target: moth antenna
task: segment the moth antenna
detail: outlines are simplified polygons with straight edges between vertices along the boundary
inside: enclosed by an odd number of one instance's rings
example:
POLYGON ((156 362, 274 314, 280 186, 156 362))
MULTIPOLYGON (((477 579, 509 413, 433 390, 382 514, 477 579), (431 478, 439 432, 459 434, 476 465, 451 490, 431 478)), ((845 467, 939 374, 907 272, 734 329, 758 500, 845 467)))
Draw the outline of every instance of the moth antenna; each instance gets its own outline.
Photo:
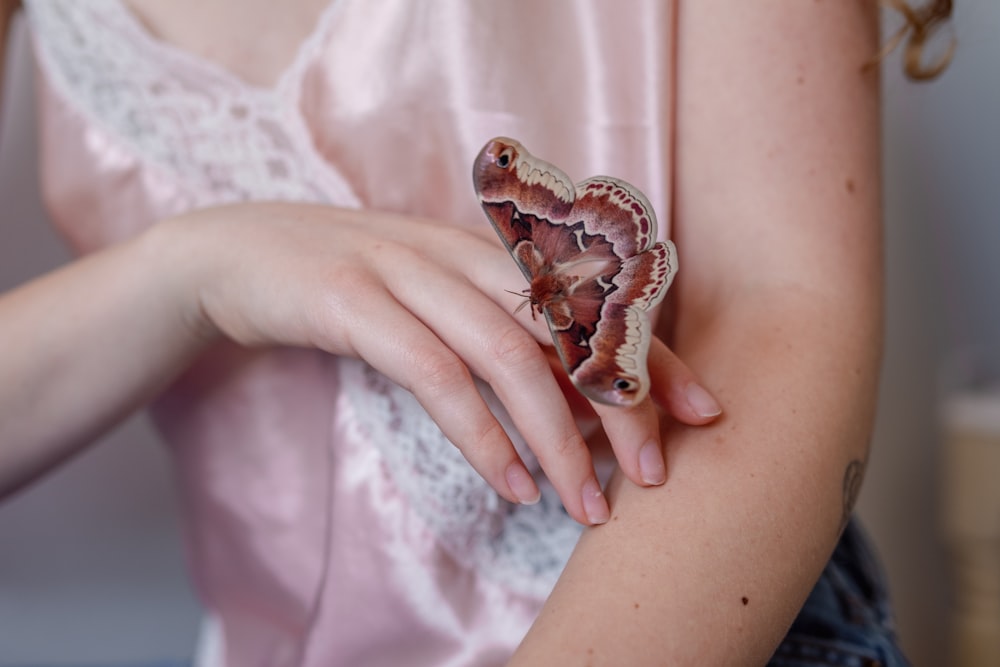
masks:
MULTIPOLYGON (((510 294, 521 297, 524 299, 520 304, 512 313, 515 315, 531 303, 530 289, 523 290, 522 292, 516 292, 504 289, 504 291, 510 294)), ((535 319, 535 312, 532 308, 532 319, 535 319)))

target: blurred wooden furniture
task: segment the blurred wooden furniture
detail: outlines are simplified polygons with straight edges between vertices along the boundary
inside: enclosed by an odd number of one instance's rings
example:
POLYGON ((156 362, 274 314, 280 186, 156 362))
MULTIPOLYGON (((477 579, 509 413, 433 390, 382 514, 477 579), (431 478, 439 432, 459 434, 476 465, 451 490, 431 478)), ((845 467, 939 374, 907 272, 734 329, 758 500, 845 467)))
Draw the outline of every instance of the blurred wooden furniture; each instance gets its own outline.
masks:
POLYGON ((950 552, 955 593, 953 613, 951 666, 960 667, 1000 666, 1000 389, 971 390, 954 393, 945 402, 943 416, 945 442, 943 464, 943 534, 950 552))

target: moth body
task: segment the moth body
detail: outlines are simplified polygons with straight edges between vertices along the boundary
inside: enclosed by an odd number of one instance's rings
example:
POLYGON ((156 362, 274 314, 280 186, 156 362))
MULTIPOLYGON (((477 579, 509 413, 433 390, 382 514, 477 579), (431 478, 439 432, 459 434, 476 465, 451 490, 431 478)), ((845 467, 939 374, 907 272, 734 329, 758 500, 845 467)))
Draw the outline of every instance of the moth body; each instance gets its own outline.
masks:
POLYGON ((564 298, 565 292, 569 285, 565 278, 551 273, 546 273, 538 276, 531 283, 529 298, 534 309, 541 315, 546 308, 551 307, 554 303, 564 298))

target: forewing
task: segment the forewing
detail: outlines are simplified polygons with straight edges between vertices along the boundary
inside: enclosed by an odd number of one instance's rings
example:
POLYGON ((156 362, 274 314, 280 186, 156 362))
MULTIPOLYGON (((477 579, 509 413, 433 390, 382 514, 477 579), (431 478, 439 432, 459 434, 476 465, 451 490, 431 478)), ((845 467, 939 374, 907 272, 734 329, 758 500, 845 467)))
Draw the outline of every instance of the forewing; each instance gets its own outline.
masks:
POLYGON ((473 182, 480 202, 493 227, 530 281, 539 267, 525 264, 524 257, 540 257, 542 266, 550 264, 557 248, 552 248, 550 226, 559 227, 572 209, 575 193, 572 181, 558 168, 531 155, 515 140, 499 137, 488 142, 477 157, 473 167, 473 182), (539 246, 537 237, 540 228, 547 240, 543 246, 539 246), (526 243, 533 244, 530 252, 520 246, 526 243))

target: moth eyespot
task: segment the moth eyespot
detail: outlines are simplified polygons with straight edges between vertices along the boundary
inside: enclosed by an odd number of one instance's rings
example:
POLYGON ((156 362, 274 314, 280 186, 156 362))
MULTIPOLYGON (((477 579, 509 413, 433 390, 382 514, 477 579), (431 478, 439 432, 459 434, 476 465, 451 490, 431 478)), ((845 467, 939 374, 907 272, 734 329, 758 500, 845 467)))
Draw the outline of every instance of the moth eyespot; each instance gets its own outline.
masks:
POLYGON ((514 154, 514 149, 509 147, 502 151, 496 159, 496 164, 499 168, 504 169, 508 168, 513 160, 514 154))
POLYGON ((636 383, 625 378, 618 378, 614 380, 612 387, 616 390, 621 392, 634 391, 637 387, 636 383))

